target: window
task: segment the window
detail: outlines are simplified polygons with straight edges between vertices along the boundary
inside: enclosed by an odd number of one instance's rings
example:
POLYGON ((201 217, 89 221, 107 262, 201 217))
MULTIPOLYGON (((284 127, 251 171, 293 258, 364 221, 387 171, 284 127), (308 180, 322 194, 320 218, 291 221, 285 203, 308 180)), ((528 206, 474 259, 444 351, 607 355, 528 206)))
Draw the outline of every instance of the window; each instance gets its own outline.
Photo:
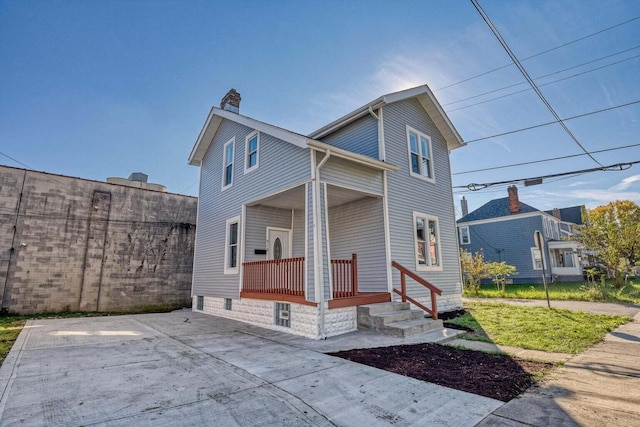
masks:
POLYGON ((222 186, 222 190, 225 190, 233 185, 233 176, 234 154, 235 138, 233 138, 225 144, 223 149, 224 155, 223 179, 222 186))
POLYGON ((461 245, 465 245, 470 244, 470 237, 469 230, 468 226, 464 226, 459 228, 459 235, 460 243, 461 245))
POLYGON ((225 298, 224 303, 224 309, 228 311, 231 311, 232 309, 232 299, 228 298, 225 298))
POLYGON ((224 274, 236 274, 238 273, 239 235, 239 227, 240 217, 235 217, 226 221, 225 253, 224 262, 225 262, 224 269, 224 274))
POLYGON ((244 172, 247 173, 258 168, 259 164, 259 144, 260 146, 259 133, 257 132, 252 132, 245 140, 245 161, 244 172))
POLYGON ((414 129, 407 126, 407 135, 409 156, 410 170, 411 175, 434 183, 433 163, 432 154, 431 138, 428 136, 414 129))
POLYGON ((286 303, 282 303, 276 302, 275 304, 274 323, 279 326, 290 327, 290 304, 286 303))
POLYGON ((533 269, 536 270, 541 270, 542 268, 542 262, 541 251, 538 249, 532 246, 531 251, 533 265, 533 269))
POLYGON ((441 254, 440 245, 438 219, 435 217, 417 213, 414 212, 415 241, 416 251, 416 269, 421 271, 436 270, 442 270, 441 254))
POLYGON ((204 306, 204 297, 202 296, 197 296, 197 300, 196 309, 200 311, 202 311, 204 306))

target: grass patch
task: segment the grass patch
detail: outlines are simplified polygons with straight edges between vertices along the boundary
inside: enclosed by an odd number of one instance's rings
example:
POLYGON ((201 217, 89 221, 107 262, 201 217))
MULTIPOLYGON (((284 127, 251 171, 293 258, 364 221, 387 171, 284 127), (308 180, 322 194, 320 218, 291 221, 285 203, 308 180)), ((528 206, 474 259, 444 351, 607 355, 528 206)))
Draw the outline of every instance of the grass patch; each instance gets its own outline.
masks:
MULTIPOLYGON (((558 283, 548 284, 549 294, 549 298, 553 300, 598 301, 625 303, 640 303, 640 281, 636 280, 632 281, 628 281, 622 289, 617 290, 612 286, 611 282, 607 282, 603 285, 599 283, 595 285, 584 283, 558 283)), ((464 296, 469 297, 492 298, 546 299, 545 291, 543 284, 517 284, 507 285, 504 293, 497 289, 495 285, 481 285, 480 289, 477 295, 472 292, 465 290, 464 296)))
POLYGON ((448 322, 473 329, 473 332, 467 333, 465 338, 484 341, 488 338, 496 344, 542 351, 575 354, 579 353, 601 341, 606 333, 632 320, 626 316, 603 315, 541 307, 527 307, 496 303, 471 302, 466 305, 467 313, 457 318, 448 320, 448 322))

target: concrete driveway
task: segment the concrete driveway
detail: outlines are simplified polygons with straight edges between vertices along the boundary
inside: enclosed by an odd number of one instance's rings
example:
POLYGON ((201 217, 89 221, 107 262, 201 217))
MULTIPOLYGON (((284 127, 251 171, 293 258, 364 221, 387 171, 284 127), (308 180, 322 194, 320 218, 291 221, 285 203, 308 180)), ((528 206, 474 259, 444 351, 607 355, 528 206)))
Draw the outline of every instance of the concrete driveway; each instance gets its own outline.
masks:
MULTIPOLYGON (((337 349, 408 343, 401 339, 360 332, 324 341, 314 341, 185 310, 172 313, 29 321, 0 370, 0 425, 57 426, 172 426, 176 425, 249 426, 329 426, 435 425, 473 426, 503 404, 499 401, 419 381, 323 354, 337 349)), ((429 341, 427 336, 412 341, 429 341)))

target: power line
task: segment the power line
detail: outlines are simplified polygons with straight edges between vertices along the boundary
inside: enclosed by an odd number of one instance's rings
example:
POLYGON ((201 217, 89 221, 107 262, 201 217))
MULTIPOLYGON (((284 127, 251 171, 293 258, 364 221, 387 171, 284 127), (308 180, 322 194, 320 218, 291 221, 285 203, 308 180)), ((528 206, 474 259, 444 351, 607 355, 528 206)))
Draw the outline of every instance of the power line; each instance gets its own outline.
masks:
POLYGON ((621 171, 629 169, 635 164, 640 163, 640 159, 636 161, 613 164, 614 165, 596 167, 588 169, 584 169, 575 171, 558 173, 526 178, 514 179, 510 180, 478 184, 480 183, 472 183, 465 186, 455 186, 452 188, 465 188, 472 191, 478 191, 493 186, 497 185, 512 184, 529 181, 534 181, 538 180, 541 181, 545 179, 566 176, 581 174, 599 171, 621 171))
MULTIPOLYGON (((640 48, 640 45, 608 55, 589 61, 543 75, 535 77, 534 80, 538 80, 558 74, 593 63, 640 48)), ((525 84, 525 82, 521 82, 513 84, 489 91, 443 104, 441 106, 446 106, 451 105, 493 93, 525 84)), ((586 71, 585 73, 597 70, 636 58, 640 55, 636 56, 619 61, 601 67, 586 71)), ((582 74, 575 74, 567 78, 574 78, 582 74)), ((558 81, 554 81, 553 83, 558 81)))
MULTIPOLYGON (((557 123, 557 121, 551 121, 545 123, 534 125, 527 127, 488 136, 466 141, 467 145, 469 143, 476 142, 498 137, 529 130, 550 125, 557 123)), ((636 100, 628 103, 618 105, 573 116, 562 119, 565 121, 568 121, 612 110, 633 105, 640 103, 640 100, 636 100)))
MULTIPOLYGON (((640 55, 637 55, 632 57, 588 70, 555 80, 542 84, 538 85, 538 87, 543 87, 567 80, 599 70, 631 60, 638 58, 640 55)), ((475 103, 452 109, 447 110, 448 113, 468 108, 486 103, 505 98, 532 90, 529 88, 527 88, 503 95, 475 103)), ((488 92, 481 95, 475 97, 485 95, 492 92, 488 92)), ((524 83, 520 83, 516 85, 523 84, 524 83)), ((509 87, 515 86, 514 84, 509 87)))
POLYGON ((490 29, 496 37, 504 49, 541 100, 552 114, 565 131, 576 144, 597 164, 601 167, 604 166, 594 157, 593 157, 579 141, 563 121, 545 97, 514 54, 495 26, 493 24, 480 5, 477 0, 471 0, 472 3, 490 29))
MULTIPOLYGON (((567 46, 586 39, 610 30, 627 24, 639 19, 639 16, 609 27, 570 41, 560 45, 535 54, 528 57, 523 58, 522 62, 567 46)), ((492 73, 511 66, 514 64, 507 64, 496 68, 479 74, 462 80, 434 90, 434 93, 466 82, 492 73)))
MULTIPOLYGON (((551 161, 572 158, 587 155, 583 153, 568 155, 544 159, 531 161, 497 166, 465 171, 454 173, 451 175, 459 175, 478 172, 507 168, 526 165, 541 163, 551 161)), ((624 146, 616 147, 593 151, 590 153, 599 153, 618 150, 640 146, 640 143, 636 144, 632 144, 624 146)))

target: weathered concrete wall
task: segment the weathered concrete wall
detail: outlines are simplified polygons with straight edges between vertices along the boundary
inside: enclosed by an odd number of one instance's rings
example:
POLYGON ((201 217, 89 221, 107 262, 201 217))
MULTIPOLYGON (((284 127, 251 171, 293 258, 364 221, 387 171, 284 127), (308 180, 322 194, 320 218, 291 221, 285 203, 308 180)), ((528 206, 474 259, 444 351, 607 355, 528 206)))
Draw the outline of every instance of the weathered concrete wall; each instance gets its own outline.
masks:
POLYGON ((197 198, 0 166, 0 309, 14 313, 32 313, 69 310, 99 311, 144 309, 153 306, 191 306, 190 296, 197 204, 197 198))

